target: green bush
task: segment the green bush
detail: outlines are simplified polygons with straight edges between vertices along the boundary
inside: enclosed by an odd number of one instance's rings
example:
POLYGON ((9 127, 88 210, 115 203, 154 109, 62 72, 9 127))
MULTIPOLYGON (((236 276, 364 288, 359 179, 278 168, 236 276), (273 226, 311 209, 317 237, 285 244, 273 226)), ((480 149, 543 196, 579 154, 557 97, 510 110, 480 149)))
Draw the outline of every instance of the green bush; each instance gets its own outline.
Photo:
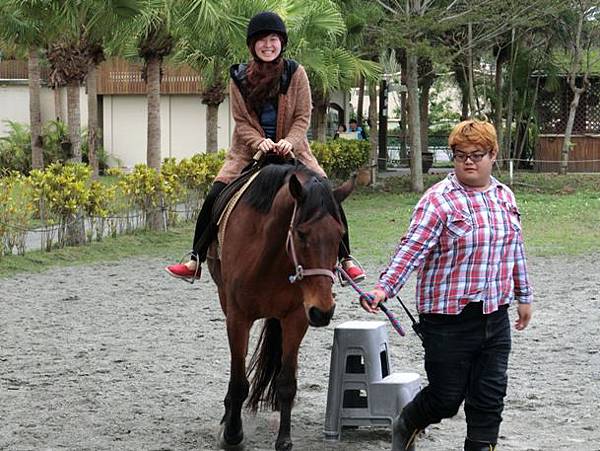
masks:
POLYGON ((83 217, 84 211, 90 200, 91 170, 87 165, 70 163, 65 165, 58 163, 53 163, 44 170, 32 170, 29 177, 33 188, 34 201, 39 204, 39 216, 45 226, 56 225, 56 229, 49 228, 44 240, 46 250, 51 250, 54 239, 54 231, 58 231, 57 243, 59 247, 63 247, 67 244, 75 244, 79 241, 77 237, 80 232, 83 236, 83 217))
POLYGON ((29 128, 27 125, 12 121, 4 121, 8 128, 8 135, 0 137, 0 168, 3 172, 7 173, 11 171, 16 171, 23 174, 28 173, 31 168, 31 136, 29 128))
POLYGON ((71 148, 68 136, 68 130, 67 125, 63 122, 58 120, 54 120, 46 123, 43 128, 42 132, 44 164, 46 167, 54 163, 63 163, 72 157, 71 152, 71 148))
POLYGON ((352 140, 338 139, 336 140, 330 140, 325 143, 312 142, 311 147, 313 153, 328 176, 333 179, 346 179, 354 172, 369 161, 370 149, 370 142, 363 140, 352 140))
POLYGON ((27 231, 31 226, 35 209, 29 180, 17 172, 13 172, 6 176, 0 179, 0 256, 12 254, 15 249, 19 255, 25 254, 25 242, 27 231))

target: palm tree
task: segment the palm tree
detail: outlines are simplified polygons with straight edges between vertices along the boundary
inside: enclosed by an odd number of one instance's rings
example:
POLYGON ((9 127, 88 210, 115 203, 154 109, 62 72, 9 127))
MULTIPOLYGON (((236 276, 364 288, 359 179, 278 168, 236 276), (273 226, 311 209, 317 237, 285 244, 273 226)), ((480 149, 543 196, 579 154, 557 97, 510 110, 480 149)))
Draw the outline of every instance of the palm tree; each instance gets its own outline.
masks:
POLYGON ((228 69, 244 52, 245 48, 244 31, 245 21, 241 18, 249 2, 228 2, 213 0, 214 1, 196 2, 195 7, 203 6, 201 10, 197 12, 193 9, 179 18, 179 24, 177 28, 186 30, 179 40, 174 60, 185 63, 199 73, 202 77, 202 89, 200 93, 203 103, 207 106, 206 123, 206 152, 215 152, 218 148, 218 110, 221 103, 225 100, 227 93, 228 69), (216 34, 213 30, 220 30, 216 34))
POLYGON ((48 49, 48 57, 51 67, 50 81, 53 86, 67 86, 69 135, 72 148, 73 160, 80 162, 82 158, 80 138, 80 107, 79 92, 82 81, 87 80, 88 96, 88 159, 95 177, 98 175, 98 164, 96 154, 98 135, 96 76, 96 69, 99 63, 104 60, 104 49, 115 36, 113 31, 117 23, 126 15, 120 5, 124 0, 109 2, 98 0, 84 0, 76 2, 65 2, 58 0, 49 0, 51 10, 50 25, 51 42, 48 49))
POLYGON ((331 93, 336 90, 344 90, 356 85, 361 77, 370 80, 377 79, 381 72, 380 65, 363 57, 352 48, 352 41, 346 42, 347 34, 346 22, 337 2, 330 0, 317 0, 310 3, 302 2, 291 6, 287 18, 291 45, 288 52, 306 67, 311 85, 316 123, 314 135, 317 141, 326 141, 326 116, 331 93))
POLYGON ((40 76, 40 49, 45 45, 45 34, 43 30, 44 21, 46 17, 47 9, 45 2, 38 0, 25 1, 21 0, 7 0, 0 6, 0 36, 7 42, 15 45, 28 54, 28 70, 29 104, 31 139, 32 157, 32 167, 37 170, 44 167, 43 156, 43 148, 41 134, 42 130, 40 92, 41 87, 40 76))

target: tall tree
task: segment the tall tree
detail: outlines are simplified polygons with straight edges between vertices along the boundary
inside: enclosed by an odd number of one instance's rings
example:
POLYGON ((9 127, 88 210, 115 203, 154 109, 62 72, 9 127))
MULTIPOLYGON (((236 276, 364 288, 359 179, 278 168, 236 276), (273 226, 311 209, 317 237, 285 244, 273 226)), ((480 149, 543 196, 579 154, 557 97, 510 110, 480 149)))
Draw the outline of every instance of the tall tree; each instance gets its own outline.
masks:
POLYGON ((576 112, 582 95, 590 85, 589 76, 591 68, 600 60, 594 51, 594 47, 600 40, 600 7, 596 0, 570 0, 564 5, 569 8, 562 13, 558 23, 562 34, 567 38, 564 42, 565 49, 569 56, 567 71, 567 81, 573 95, 569 108, 569 113, 564 134, 564 139, 561 151, 560 174, 566 174, 568 166, 569 154, 572 147, 571 139, 574 125, 576 112))
POLYGON ((67 86, 67 104, 69 128, 69 137, 72 149, 73 161, 82 161, 80 135, 81 137, 80 122, 81 113, 80 96, 80 86, 87 79, 88 97, 88 159, 96 177, 98 173, 98 164, 96 156, 98 137, 96 78, 96 67, 104 58, 104 49, 115 36, 115 27, 127 16, 121 4, 129 0, 113 0, 109 2, 98 0, 82 0, 75 2, 66 2, 59 0, 46 0, 50 13, 46 30, 49 36, 48 58, 51 66, 51 84, 56 87, 67 86))
POLYGON ((42 0, 32 0, 28 1, 18 0, 6 0, 0 4, 0 36, 7 42, 15 45, 27 54, 28 62, 28 76, 30 128, 31 132, 32 166, 36 170, 44 167, 43 154, 41 109, 40 92, 41 88, 40 75, 40 53, 46 42, 46 35, 44 26, 48 11, 46 2, 42 0))
POLYGON ((192 9, 187 13, 182 15, 179 20, 178 28, 187 30, 178 41, 174 58, 175 62, 184 62, 198 72, 202 77, 202 86, 200 94, 203 103, 207 107, 205 128, 206 132, 206 152, 216 152, 218 148, 218 115, 219 107, 226 98, 229 66, 235 62, 237 58, 245 58, 245 38, 244 33, 247 20, 243 18, 244 10, 249 8, 248 2, 234 2, 218 0, 207 1, 202 2, 195 2, 194 7, 200 11, 192 9), (215 29, 219 29, 219 33, 213 33, 215 29))

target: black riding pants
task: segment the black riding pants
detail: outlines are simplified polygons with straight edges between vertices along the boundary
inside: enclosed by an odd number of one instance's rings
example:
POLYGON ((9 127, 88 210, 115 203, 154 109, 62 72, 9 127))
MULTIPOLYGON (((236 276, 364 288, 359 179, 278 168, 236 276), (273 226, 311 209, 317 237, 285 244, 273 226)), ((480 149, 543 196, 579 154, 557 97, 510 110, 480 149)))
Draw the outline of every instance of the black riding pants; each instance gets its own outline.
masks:
POLYGON ((212 212, 215 202, 219 195, 228 184, 218 181, 213 184, 211 189, 205 199, 197 219, 194 236, 192 250, 193 248, 192 259, 201 262, 205 261, 209 246, 218 233, 217 225, 212 222, 212 212))
POLYGON ((425 367, 429 384, 404 408, 403 415, 416 429, 423 429, 427 426, 455 415, 463 401, 467 425, 467 437, 472 440, 487 443, 497 443, 507 385, 507 373, 508 359, 511 347, 510 324, 506 305, 491 314, 483 314, 481 301, 468 304, 460 315, 424 314, 419 317, 424 340, 423 344, 425 351, 425 367))
MULTIPOLYGON (((192 259, 200 262, 204 262, 211 242, 215 239, 218 232, 218 226, 212 222, 212 210, 216 200, 220 194, 227 185, 226 183, 217 181, 213 185, 206 197, 197 219, 194 236, 193 245, 192 259)), ((338 255, 340 259, 347 258, 350 254, 350 248, 347 219, 340 203, 339 206, 341 219, 345 229, 339 249, 338 255)))

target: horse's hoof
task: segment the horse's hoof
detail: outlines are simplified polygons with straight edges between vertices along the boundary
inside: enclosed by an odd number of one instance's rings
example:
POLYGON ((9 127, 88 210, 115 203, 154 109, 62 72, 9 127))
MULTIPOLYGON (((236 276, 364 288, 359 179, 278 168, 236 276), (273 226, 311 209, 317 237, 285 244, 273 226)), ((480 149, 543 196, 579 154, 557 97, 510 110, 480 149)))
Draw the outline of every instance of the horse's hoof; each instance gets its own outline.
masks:
POLYGON ((276 448, 275 446, 276 451, 291 451, 293 447, 292 441, 288 440, 284 440, 280 442, 278 441, 276 444, 276 448))
POLYGON ((228 441, 225 437, 225 429, 224 425, 221 425, 218 435, 217 443, 220 449, 235 451, 244 451, 244 436, 242 430, 237 437, 231 438, 228 441))

